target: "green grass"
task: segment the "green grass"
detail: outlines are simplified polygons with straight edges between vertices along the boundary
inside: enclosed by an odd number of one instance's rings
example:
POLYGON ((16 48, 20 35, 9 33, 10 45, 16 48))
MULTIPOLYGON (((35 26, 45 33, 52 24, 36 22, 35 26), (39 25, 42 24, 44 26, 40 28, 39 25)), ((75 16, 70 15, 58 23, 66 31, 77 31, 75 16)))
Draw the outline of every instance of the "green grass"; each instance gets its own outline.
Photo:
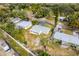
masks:
POLYGON ((63 32, 67 34, 72 35, 74 33, 72 31, 64 29, 62 29, 63 32))
POLYGON ((37 20, 33 20, 32 23, 34 25, 38 24, 39 22, 37 20))
POLYGON ((16 51, 22 56, 28 56, 30 54, 26 51, 14 41, 9 37, 6 38, 8 39, 5 39, 12 48, 16 51))
POLYGON ((38 53, 38 56, 51 56, 45 51, 39 50, 35 51, 38 53))
POLYGON ((21 43, 25 42, 25 38, 23 33, 26 31, 22 29, 20 30, 14 28, 14 25, 9 23, 10 24, 6 24, 8 25, 2 27, 3 31, 4 30, 17 40, 21 42, 21 43))
POLYGON ((0 38, 3 38, 3 36, 1 32, 0 34, 0 38))
POLYGON ((51 28, 53 28, 53 25, 45 24, 44 26, 51 28))
POLYGON ((22 56, 28 56, 30 54, 28 52, 19 45, 13 40, 11 39, 13 38, 8 37, 10 36, 5 37, 4 38, 3 33, 2 31, 0 34, 1 35, 3 36, 2 38, 7 41, 7 42, 11 48, 12 48, 22 56))

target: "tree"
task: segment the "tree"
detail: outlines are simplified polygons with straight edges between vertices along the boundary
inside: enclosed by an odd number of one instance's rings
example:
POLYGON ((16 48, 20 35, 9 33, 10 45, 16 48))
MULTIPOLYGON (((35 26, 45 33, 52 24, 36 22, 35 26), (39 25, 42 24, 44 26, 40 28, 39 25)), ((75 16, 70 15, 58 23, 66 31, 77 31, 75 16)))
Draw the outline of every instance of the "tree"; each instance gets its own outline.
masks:
POLYGON ((50 56, 46 51, 40 50, 35 51, 38 53, 38 56, 50 56))
POLYGON ((2 5, 0 5, 0 21, 1 23, 5 23, 8 19, 7 18, 9 10, 9 8, 2 5))
POLYGON ((54 34, 54 30, 57 24, 58 19, 59 9, 58 5, 57 4, 53 6, 52 11, 54 13, 55 17, 55 21, 54 28, 52 28, 51 32, 52 30, 52 32, 50 36, 51 39, 53 34, 54 34))
POLYGON ((79 22, 78 18, 79 20, 79 14, 77 13, 75 13, 73 14, 68 17, 68 18, 71 20, 67 22, 66 25, 72 29, 75 30, 73 29, 78 29, 79 27, 79 25, 78 20, 79 22))
POLYGON ((33 4, 29 7, 30 9, 31 11, 32 9, 33 15, 34 13, 36 18, 41 18, 47 16, 49 12, 49 10, 41 5, 42 4, 33 4))
POLYGON ((41 8, 41 9, 37 11, 36 16, 38 18, 46 17, 49 13, 49 10, 45 8, 41 8))
POLYGON ((62 13, 65 17, 66 16, 70 15, 74 13, 74 9, 70 7, 72 6, 69 4, 60 4, 59 7, 60 14, 62 17, 62 13))

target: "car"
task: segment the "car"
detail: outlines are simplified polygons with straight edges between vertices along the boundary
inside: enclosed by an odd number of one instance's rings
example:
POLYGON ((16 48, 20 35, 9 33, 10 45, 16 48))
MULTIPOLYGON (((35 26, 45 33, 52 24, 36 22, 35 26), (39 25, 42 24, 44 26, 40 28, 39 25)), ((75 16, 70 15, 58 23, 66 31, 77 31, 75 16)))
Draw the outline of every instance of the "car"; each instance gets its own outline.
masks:
POLYGON ((8 51, 10 48, 7 43, 3 40, 0 40, 0 47, 4 49, 4 51, 8 51))

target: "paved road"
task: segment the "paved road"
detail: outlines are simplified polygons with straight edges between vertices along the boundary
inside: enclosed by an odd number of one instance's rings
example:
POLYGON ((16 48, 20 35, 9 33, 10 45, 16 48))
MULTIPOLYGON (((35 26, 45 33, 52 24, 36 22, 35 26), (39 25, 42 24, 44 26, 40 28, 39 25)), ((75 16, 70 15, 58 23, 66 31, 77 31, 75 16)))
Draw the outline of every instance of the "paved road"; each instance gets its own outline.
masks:
POLYGON ((13 42, 14 41, 24 49, 29 53, 34 56, 37 56, 27 48, 22 45, 21 43, 16 40, 11 36, 3 30, 1 29, 3 33, 4 31, 4 35, 8 35, 11 39, 12 37, 13 42))

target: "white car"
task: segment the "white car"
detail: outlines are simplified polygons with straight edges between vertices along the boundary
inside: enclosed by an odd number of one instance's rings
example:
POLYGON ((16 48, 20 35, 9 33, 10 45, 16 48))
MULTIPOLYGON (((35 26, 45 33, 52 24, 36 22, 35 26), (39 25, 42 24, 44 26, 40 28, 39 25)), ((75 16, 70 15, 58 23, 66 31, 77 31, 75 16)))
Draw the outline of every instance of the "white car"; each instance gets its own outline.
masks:
POLYGON ((4 40, 0 40, 0 47, 4 49, 4 51, 8 51, 10 49, 8 45, 4 40))

